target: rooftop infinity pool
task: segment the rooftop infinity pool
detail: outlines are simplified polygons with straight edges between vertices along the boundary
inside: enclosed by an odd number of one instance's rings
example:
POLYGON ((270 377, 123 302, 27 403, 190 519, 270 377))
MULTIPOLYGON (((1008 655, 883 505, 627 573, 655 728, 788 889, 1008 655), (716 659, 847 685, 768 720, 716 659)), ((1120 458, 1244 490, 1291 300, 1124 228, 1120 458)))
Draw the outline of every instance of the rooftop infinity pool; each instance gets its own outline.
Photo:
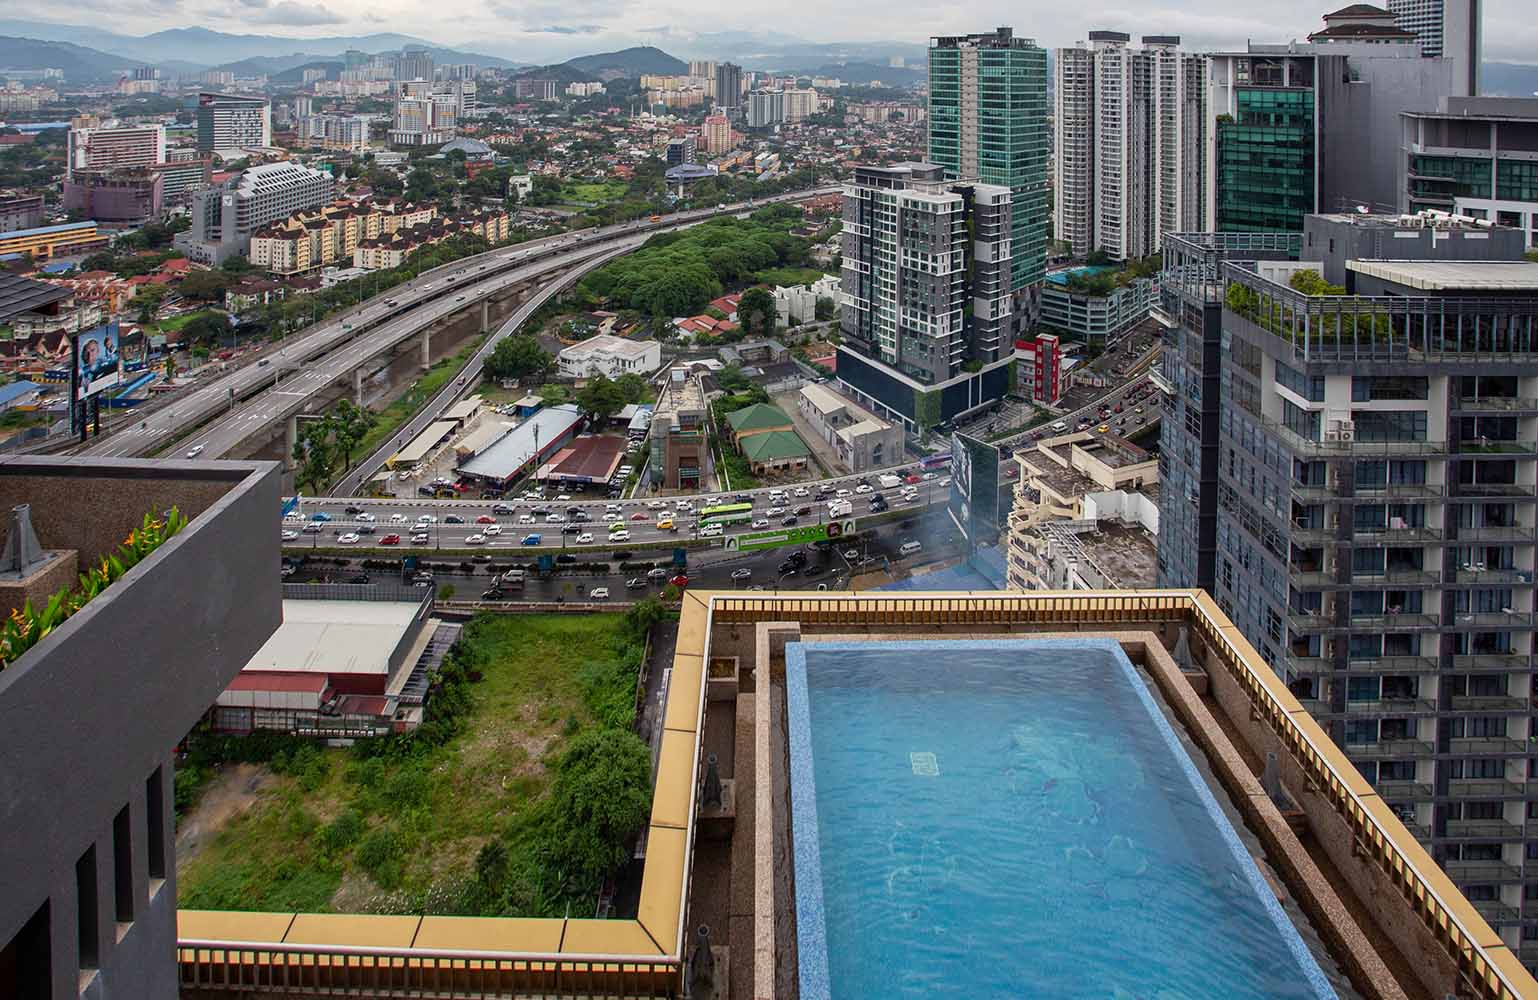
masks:
POLYGON ((1337 996, 1133 666, 1112 639, 805 643, 786 647, 797 926, 802 1000, 866 1000, 879 997, 1104 998, 1111 1000, 1332 1000, 1337 996))

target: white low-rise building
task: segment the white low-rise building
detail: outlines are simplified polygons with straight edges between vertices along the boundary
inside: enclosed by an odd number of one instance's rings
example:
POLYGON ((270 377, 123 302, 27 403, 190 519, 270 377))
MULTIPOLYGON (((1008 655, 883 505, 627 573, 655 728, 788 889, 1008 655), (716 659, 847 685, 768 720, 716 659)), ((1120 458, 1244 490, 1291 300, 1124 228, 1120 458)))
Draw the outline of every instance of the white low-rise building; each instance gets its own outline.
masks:
POLYGON ((903 460, 903 429, 882 419, 822 384, 813 383, 801 386, 797 398, 798 408, 813 430, 834 448, 840 461, 853 473, 888 467, 903 460))
POLYGON ((781 326, 814 321, 817 301, 821 298, 826 298, 837 304, 839 297, 839 278, 834 275, 826 275, 817 281, 807 285, 776 287, 772 293, 776 303, 777 319, 781 326))
POLYGON ((582 378, 602 374, 612 379, 624 374, 649 375, 662 365, 660 344, 655 340, 640 341, 604 334, 600 334, 563 349, 558 354, 558 369, 561 376, 569 378, 582 378))

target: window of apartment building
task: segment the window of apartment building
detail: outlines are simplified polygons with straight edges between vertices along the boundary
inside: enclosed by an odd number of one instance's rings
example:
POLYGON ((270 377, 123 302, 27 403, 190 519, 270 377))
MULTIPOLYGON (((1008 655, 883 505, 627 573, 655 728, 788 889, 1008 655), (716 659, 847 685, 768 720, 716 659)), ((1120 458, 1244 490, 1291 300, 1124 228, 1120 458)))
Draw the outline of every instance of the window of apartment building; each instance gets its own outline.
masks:
POLYGON ((1345 742, 1349 745, 1369 744, 1378 742, 1379 728, 1378 719, 1347 719, 1345 726, 1345 742))
POLYGON ((1383 655, 1383 634, 1354 634, 1349 637, 1348 648, 1348 657, 1353 660, 1377 660, 1383 655))
POLYGON ((1379 781, 1414 781, 1416 776, 1416 766, 1414 761, 1402 760, 1400 761, 1384 761, 1379 764, 1379 781))
POLYGON ((1425 400, 1429 398, 1429 378, 1422 376, 1358 376, 1351 379, 1352 402, 1369 402, 1377 400, 1425 400))
POLYGON ((1304 410, 1286 399, 1282 399, 1283 423, 1290 430, 1299 436, 1311 441, 1320 441, 1321 413, 1314 411, 1304 410))
POLYGON ((1326 463, 1322 461, 1303 461, 1294 459, 1292 464, 1293 474, 1293 481, 1300 486, 1315 487, 1323 487, 1326 482, 1326 463))
POLYGON ((1487 485, 1514 485, 1517 481, 1517 470, 1515 460, 1482 460, 1457 462, 1458 472, 1458 483, 1466 485, 1474 484, 1487 485))
POLYGON ((1509 588, 1477 588, 1467 591, 1454 591, 1453 596, 1454 611, 1459 614, 1496 614, 1510 611, 1514 605, 1513 591, 1509 588))
POLYGON ((1464 894, 1471 902, 1486 901, 1499 901, 1499 891, 1497 886, 1488 884, 1464 885, 1464 894))
POLYGON ((1486 441, 1510 442, 1518 440, 1518 423, 1516 417, 1504 416, 1493 416, 1489 417, 1464 417, 1459 419, 1459 433, 1464 442, 1474 444, 1486 441))
POLYGON ((1359 702, 1371 702, 1380 700, 1381 690, 1381 679, 1377 677, 1348 677, 1347 696, 1347 704, 1359 702))
POLYGON ((1421 572, 1424 567, 1424 550, 1420 548, 1390 548, 1385 551, 1385 562, 1387 572, 1391 574, 1398 573, 1421 572))
POLYGON ((1325 398, 1325 380, 1323 376, 1305 374, 1278 360, 1275 365, 1277 383, 1306 400, 1313 402, 1323 402, 1325 398))
POLYGON ((1386 553, 1384 549, 1378 548, 1360 548, 1352 551, 1352 570, 1354 575, 1380 575, 1385 571, 1386 561, 1386 553))
POLYGON ((1356 441, 1425 441, 1427 433, 1427 415, 1424 410, 1408 411, 1353 411, 1356 441))
POLYGON ((1518 394, 1518 380, 1516 376, 1463 376, 1458 378, 1458 390, 1460 398, 1467 399, 1494 398, 1515 398, 1518 394))

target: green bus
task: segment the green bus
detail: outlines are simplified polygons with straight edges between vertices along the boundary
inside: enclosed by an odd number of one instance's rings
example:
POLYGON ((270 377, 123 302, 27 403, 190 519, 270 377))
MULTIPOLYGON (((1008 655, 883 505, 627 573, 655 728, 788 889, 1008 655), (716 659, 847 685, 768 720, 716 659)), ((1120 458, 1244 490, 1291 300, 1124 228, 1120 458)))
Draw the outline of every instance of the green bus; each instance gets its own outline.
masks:
POLYGON ((701 528, 713 524, 720 524, 725 525, 751 522, 753 515, 754 506, 750 503, 739 503, 737 504, 726 504, 702 508, 699 514, 698 524, 701 528))

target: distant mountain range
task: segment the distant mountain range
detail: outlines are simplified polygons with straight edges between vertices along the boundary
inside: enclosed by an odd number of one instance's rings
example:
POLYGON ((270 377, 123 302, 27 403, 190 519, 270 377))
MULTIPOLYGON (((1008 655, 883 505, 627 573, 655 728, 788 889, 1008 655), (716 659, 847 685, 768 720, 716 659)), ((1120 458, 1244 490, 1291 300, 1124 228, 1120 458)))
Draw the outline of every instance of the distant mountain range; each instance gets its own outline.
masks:
POLYGON ((428 47, 437 62, 470 63, 485 67, 516 68, 523 64, 491 55, 448 49, 412 36, 391 33, 299 39, 262 35, 236 35, 199 28, 170 29, 143 36, 127 36, 88 27, 35 21, 0 19, 0 40, 30 44, 12 48, 8 58, 0 59, 0 67, 35 68, 59 66, 70 80, 106 79, 114 68, 154 65, 171 74, 195 72, 208 68, 229 69, 238 73, 275 74, 308 62, 339 59, 349 48, 371 53, 397 51, 406 46, 428 47), (63 43, 80 53, 69 68, 57 61, 32 64, 59 50, 47 46, 63 43))
POLYGON ((124 70, 137 65, 135 60, 70 43, 22 38, 0 37, 0 67, 14 69, 60 69, 68 80, 81 82, 114 79, 124 70))

